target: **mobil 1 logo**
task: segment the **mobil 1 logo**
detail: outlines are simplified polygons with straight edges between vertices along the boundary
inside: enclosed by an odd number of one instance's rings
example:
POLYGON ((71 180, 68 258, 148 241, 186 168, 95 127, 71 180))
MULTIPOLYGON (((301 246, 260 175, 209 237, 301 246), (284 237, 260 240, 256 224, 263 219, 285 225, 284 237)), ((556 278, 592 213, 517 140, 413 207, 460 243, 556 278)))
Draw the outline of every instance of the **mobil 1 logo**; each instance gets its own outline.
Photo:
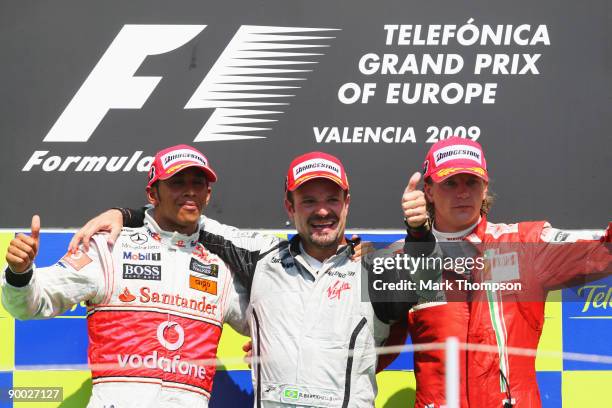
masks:
POLYGON ((158 252, 154 253, 147 253, 131 251, 123 251, 123 260, 144 261, 161 261, 161 253, 158 252))
POLYGON ((155 280, 161 280, 161 265, 130 264, 123 264, 123 279, 155 280))

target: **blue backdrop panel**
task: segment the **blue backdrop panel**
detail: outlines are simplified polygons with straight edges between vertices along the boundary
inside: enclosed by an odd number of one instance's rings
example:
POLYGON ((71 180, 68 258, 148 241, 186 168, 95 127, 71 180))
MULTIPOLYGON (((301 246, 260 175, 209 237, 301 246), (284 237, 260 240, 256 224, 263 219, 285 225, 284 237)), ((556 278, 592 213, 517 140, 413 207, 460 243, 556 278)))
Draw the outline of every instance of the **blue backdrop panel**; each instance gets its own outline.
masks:
MULTIPOLYGON (((563 352, 572 352, 610 356, 610 324, 612 320, 612 308, 610 304, 610 293, 612 293, 612 276, 607 278, 586 284, 576 288, 572 288, 563 290, 563 352)), ((564 370, 610 370, 612 366, 608 364, 564 360, 563 366, 564 370)))
POLYGON ((63 318, 56 318, 49 320, 15 321, 15 365, 73 364, 87 364, 87 347, 88 343, 86 319, 82 318, 67 319, 63 318))
POLYGON ((253 389, 251 381, 251 374, 249 370, 234 370, 232 371, 218 370, 215 375, 213 386, 212 397, 210 403, 210 408, 224 408, 247 407, 253 406, 253 389))
POLYGON ((12 372, 0 372, 0 408, 12 408, 13 405, 11 401, 8 397, 8 390, 12 388, 13 384, 13 377, 12 372))
POLYGON ((562 408, 561 383, 562 379, 561 376, 561 372, 538 372, 536 375, 542 401, 542 408, 562 408))

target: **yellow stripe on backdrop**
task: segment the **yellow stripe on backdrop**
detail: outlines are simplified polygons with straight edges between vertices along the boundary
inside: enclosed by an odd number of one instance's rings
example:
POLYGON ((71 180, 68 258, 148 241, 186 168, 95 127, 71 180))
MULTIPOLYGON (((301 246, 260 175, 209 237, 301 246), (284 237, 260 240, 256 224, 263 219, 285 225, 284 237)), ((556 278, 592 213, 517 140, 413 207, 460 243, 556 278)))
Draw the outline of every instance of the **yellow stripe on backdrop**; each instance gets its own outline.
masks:
POLYGON ((416 383, 413 371, 383 371, 376 375, 378 387, 378 394, 375 403, 375 408, 404 408, 414 406, 416 383))
MULTIPOLYGON (((0 336, 0 371, 11 371, 14 366, 14 339, 15 335, 14 328, 14 320, 2 306, 0 301, 0 333, 3 333, 0 336)), ((11 240, 14 236, 14 233, 0 233, 0 256, 1 254, 0 264, 4 269, 5 261, 6 251, 11 240)))
POLYGON ((243 336, 234 330, 229 325, 224 324, 223 332, 220 341, 218 349, 218 358, 223 365, 223 367, 219 367, 220 370, 249 370, 248 365, 241 360, 245 354, 242 350, 242 346, 249 340, 249 337, 243 336))
MULTIPOLYGON (((561 290, 548 293, 545 309, 545 321, 541 338, 537 349, 548 352, 557 352, 561 353, 563 350, 563 343, 561 290)), ((538 356, 536 359, 536 371, 562 371, 563 367, 563 360, 560 355, 557 357, 546 357, 538 356)))
POLYGON ((13 378, 13 383, 14 387, 61 387, 63 390, 63 402, 14 402, 14 408, 30 408, 34 407, 41 408, 64 408, 85 407, 91 394, 91 371, 15 371, 13 378))
POLYGON ((612 383, 612 371, 564 371, 562 374, 562 403, 564 408, 585 407, 598 407, 611 406, 610 397, 610 387, 612 383))

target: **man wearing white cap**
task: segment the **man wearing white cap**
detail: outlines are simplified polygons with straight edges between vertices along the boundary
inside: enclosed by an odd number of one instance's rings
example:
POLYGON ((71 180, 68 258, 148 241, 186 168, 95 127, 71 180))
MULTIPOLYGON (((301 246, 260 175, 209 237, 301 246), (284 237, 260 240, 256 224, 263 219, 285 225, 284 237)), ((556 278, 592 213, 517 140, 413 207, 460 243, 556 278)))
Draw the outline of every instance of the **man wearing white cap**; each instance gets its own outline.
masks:
POLYGON ((59 315, 80 302, 86 302, 89 340, 89 360, 92 372, 93 391, 88 406, 92 408, 169 407, 208 406, 215 370, 216 352, 224 321, 243 334, 247 329, 245 312, 248 298, 244 288, 235 282, 226 264, 198 242, 201 232, 198 221, 210 198, 211 186, 218 178, 202 153, 184 144, 159 151, 152 164, 146 189, 148 201, 153 207, 144 216, 144 225, 138 228, 124 228, 112 246, 103 235, 94 235, 89 249, 70 252, 54 265, 46 268, 36 268, 33 263, 39 248, 40 218, 33 216, 30 236, 19 234, 10 244, 6 257, 9 267, 3 276, 2 301, 6 309, 18 319, 47 318, 59 315))

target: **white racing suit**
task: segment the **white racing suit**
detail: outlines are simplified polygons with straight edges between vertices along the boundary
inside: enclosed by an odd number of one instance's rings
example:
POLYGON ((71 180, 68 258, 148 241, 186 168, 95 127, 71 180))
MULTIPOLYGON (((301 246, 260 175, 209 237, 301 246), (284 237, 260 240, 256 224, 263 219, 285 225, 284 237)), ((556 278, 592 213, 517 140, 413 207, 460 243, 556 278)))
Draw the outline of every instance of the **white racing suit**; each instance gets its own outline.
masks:
MULTIPOLYGON (((250 291, 249 315, 253 345, 253 355, 262 359, 261 364, 254 365, 253 376, 255 407, 299 406, 326 407, 373 407, 377 390, 375 375, 377 357, 375 348, 383 343, 388 334, 389 322, 404 315, 413 303, 399 302, 370 302, 366 282, 372 277, 368 264, 364 270, 361 262, 351 260, 353 243, 340 247, 335 255, 326 260, 318 271, 306 261, 300 249, 299 235, 288 241, 255 233, 245 233, 203 217, 203 242, 210 251, 219 255, 246 284, 250 291)), ((394 274, 390 280, 400 279, 399 274, 394 274)))
POLYGON ((244 288, 234 280, 225 263, 205 249, 198 241, 201 231, 189 236, 162 231, 147 213, 144 226, 136 229, 124 228, 113 248, 109 248, 104 235, 95 235, 89 251, 65 256, 52 267, 34 269, 22 274, 16 274, 7 269, 2 288, 2 301, 6 309, 18 319, 47 318, 61 314, 79 302, 86 301, 89 339, 88 354, 92 372, 93 392, 88 407, 95 408, 206 407, 212 390, 217 348, 224 320, 241 333, 247 331, 245 314, 248 298, 244 288))

